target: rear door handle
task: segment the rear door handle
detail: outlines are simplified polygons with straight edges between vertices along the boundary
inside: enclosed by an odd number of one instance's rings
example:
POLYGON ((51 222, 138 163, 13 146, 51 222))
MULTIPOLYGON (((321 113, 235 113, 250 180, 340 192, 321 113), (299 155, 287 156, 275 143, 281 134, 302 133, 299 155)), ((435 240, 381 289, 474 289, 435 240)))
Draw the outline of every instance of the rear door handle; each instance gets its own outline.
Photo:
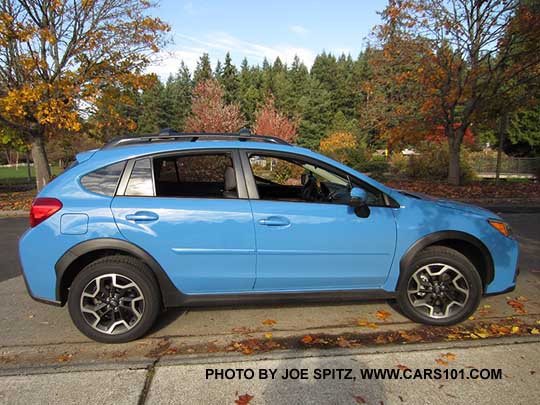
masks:
POLYGON ((279 216, 270 216, 270 217, 262 219, 261 219, 257 222, 261 225, 270 226, 286 226, 290 225, 290 221, 287 218, 279 216))
POLYGON ((159 217, 156 213, 149 211, 138 211, 137 213, 131 214, 126 215, 126 220, 130 221, 141 222, 155 221, 159 219, 159 217))

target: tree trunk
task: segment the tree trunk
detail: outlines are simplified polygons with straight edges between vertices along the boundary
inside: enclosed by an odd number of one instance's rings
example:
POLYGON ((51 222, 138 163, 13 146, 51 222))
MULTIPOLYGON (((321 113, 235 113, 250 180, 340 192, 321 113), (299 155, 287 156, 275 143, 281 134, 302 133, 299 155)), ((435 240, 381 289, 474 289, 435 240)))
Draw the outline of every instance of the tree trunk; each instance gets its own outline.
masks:
POLYGON ((457 148, 450 145, 449 152, 449 160, 448 183, 451 185, 460 185, 461 181, 460 155, 460 148, 458 144, 457 148))
POLYGON ((27 174, 28 182, 32 181, 31 180, 31 173, 30 158, 30 154, 27 150, 26 153, 26 158, 27 174))
POLYGON ((31 150, 33 159, 36 177, 36 183, 38 192, 47 184, 50 179, 51 175, 50 169, 45 149, 43 134, 37 134, 32 136, 32 146, 31 150))
POLYGON ((498 184, 500 177, 501 166, 502 160, 502 155, 504 140, 506 135, 508 123, 508 114, 505 112, 503 112, 499 119, 499 129, 498 127, 499 134, 499 143, 497 151, 496 172, 496 184, 498 184))
POLYGON ((465 131, 461 129, 456 130, 452 129, 446 131, 448 139, 449 151, 449 159, 448 182, 451 185, 460 185, 461 183, 460 151, 461 143, 463 136, 461 132, 465 131))

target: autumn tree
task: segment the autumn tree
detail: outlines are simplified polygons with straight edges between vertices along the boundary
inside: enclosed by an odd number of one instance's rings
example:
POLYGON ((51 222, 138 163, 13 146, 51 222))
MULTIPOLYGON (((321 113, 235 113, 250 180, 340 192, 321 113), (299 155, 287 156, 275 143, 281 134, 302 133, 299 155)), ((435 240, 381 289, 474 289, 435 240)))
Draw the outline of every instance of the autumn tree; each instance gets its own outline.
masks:
POLYGON ((44 143, 47 136, 51 136, 58 130, 76 132, 82 129, 81 116, 99 95, 102 89, 113 85, 139 87, 142 72, 149 61, 149 55, 158 51, 163 42, 168 26, 157 18, 149 17, 146 12, 154 5, 150 0, 76 0, 68 1, 32 0, 0 0, 0 125, 18 131, 28 139, 32 146, 32 155, 36 170, 37 188, 41 189, 51 177, 44 143))
POLYGON ((236 132, 245 125, 245 119, 242 117, 239 104, 226 104, 224 100, 224 91, 219 82, 213 79, 208 79, 197 84, 194 90, 191 114, 187 119, 186 124, 186 131, 193 132, 236 132))
POLYGON ((334 159, 348 165, 349 161, 350 152, 357 147, 357 141, 352 133, 345 131, 337 131, 339 132, 334 132, 321 140, 319 149, 324 154, 334 159))
POLYGON ((274 136, 282 139, 288 142, 293 142, 297 136, 298 124, 298 119, 291 119, 284 113, 277 111, 273 96, 268 96, 264 104, 257 112, 253 131, 258 134, 274 136))
POLYGON ((403 44, 410 43, 417 45, 416 53, 420 57, 411 59, 402 59, 398 67, 405 68, 397 71, 397 75, 408 75, 406 79, 421 85, 423 92, 419 95, 421 103, 420 111, 435 124, 442 125, 448 142, 450 155, 447 181, 452 184, 460 184, 460 150, 465 133, 483 107, 495 100, 504 98, 508 90, 503 84, 510 80, 516 80, 529 69, 534 68, 540 61, 538 25, 539 16, 523 2, 514 0, 453 0, 445 2, 438 0, 391 0, 382 14, 383 24, 377 28, 378 37, 381 41, 383 53, 391 55, 398 51, 403 44), (519 29, 520 24, 527 26, 527 30, 519 29), (518 43, 526 43, 532 46, 522 46, 518 43))

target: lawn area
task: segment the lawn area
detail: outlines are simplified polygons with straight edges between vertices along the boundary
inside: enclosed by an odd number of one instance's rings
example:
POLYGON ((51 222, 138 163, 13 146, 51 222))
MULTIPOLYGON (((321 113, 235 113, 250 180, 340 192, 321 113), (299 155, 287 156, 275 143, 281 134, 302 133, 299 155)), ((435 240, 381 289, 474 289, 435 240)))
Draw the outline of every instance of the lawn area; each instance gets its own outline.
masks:
MULTIPOLYGON (((25 164, 22 164, 17 167, 0 167, 0 183, 6 184, 12 183, 27 182, 27 168, 25 164)), ((53 175, 57 175, 62 172, 62 169, 57 166, 52 166, 51 169, 53 175)), ((32 178, 35 178, 35 171, 33 166, 31 166, 31 172, 32 178)))

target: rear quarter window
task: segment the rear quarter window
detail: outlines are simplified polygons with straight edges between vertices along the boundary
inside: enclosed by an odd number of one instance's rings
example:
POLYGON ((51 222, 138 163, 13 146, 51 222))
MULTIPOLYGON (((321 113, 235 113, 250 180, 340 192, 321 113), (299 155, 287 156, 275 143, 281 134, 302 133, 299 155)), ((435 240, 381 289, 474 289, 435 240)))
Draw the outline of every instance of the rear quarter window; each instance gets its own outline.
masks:
POLYGON ((109 196, 114 196, 117 186, 125 166, 125 162, 120 162, 107 166, 103 167, 83 176, 81 179, 81 185, 87 190, 99 194, 109 196))

